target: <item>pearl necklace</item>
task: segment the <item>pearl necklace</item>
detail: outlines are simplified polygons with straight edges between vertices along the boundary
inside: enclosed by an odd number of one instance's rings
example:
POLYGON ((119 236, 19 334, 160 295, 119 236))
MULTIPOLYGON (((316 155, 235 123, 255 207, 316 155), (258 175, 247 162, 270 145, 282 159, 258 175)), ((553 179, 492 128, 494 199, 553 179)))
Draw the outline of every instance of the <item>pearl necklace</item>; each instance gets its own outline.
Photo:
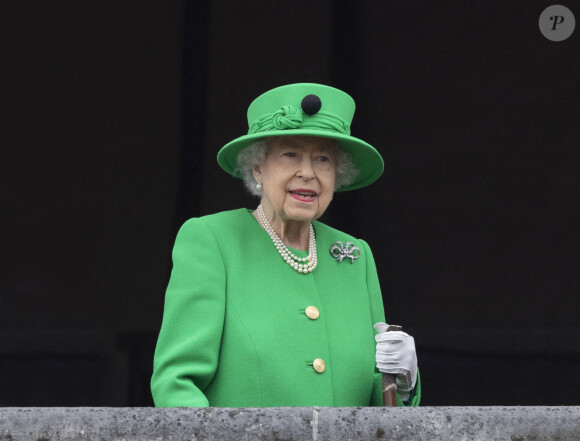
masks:
POLYGON ((295 256, 282 241, 271 226, 265 214, 261 204, 260 204, 257 209, 258 220, 262 228, 268 233, 281 256, 293 269, 300 273, 304 273, 305 274, 313 271, 317 265, 317 256, 314 232, 312 224, 310 223, 308 256, 303 258, 295 256))

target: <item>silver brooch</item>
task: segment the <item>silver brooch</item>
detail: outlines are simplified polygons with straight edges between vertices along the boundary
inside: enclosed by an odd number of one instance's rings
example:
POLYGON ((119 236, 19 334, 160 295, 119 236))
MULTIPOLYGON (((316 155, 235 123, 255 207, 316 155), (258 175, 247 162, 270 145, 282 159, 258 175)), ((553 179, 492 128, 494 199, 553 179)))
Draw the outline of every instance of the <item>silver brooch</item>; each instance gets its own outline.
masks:
POLYGON ((336 241, 330 249, 330 254, 340 262, 346 257, 351 259, 351 263, 354 263, 355 260, 359 258, 361 253, 359 248, 355 246, 352 242, 347 242, 345 246, 342 241, 336 241))

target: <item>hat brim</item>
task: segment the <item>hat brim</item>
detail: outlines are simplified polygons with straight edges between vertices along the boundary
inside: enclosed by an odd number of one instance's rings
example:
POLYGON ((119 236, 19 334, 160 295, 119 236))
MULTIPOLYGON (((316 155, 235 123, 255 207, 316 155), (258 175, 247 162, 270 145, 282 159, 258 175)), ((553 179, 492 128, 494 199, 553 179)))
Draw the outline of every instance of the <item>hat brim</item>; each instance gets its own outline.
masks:
POLYGON ((351 136, 312 129, 293 129, 291 130, 271 130, 267 132, 263 132, 245 135, 238 138, 225 145, 218 153, 217 160, 222 169, 233 176, 241 178, 237 170, 237 157, 239 152, 253 142, 259 139, 280 136, 312 136, 332 139, 337 140, 339 144, 351 157, 359 173, 352 184, 337 189, 336 192, 355 190, 369 185, 378 179, 382 174, 384 170, 384 163, 382 157, 374 147, 359 139, 351 136))

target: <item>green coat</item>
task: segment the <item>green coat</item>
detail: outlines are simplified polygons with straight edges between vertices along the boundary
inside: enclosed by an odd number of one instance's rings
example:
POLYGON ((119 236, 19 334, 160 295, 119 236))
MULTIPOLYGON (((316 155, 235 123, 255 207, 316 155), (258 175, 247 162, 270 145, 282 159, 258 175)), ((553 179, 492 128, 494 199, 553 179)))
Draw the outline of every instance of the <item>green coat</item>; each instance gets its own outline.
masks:
MULTIPOLYGON (((151 387, 156 406, 169 407, 193 406, 244 407, 315 406, 355 406, 382 405, 380 375, 375 368, 375 345, 373 324, 384 320, 382 300, 374 260, 367 244, 319 222, 314 222, 318 259, 318 267, 310 274, 299 274, 283 261, 270 238, 246 208, 188 220, 179 230, 173 251, 173 268, 166 295, 163 322, 156 349, 151 387), (348 258, 339 262, 329 254, 330 247, 339 240, 344 243, 350 241, 360 248, 361 257, 353 263, 348 258), (308 306, 315 306, 321 314, 314 321, 304 312, 308 306), (318 357, 326 363, 326 370, 319 374, 312 366, 318 357)), ((416 393, 410 403, 417 406, 420 393, 416 393)), ((295 255, 306 256, 306 252, 294 251, 295 255)))

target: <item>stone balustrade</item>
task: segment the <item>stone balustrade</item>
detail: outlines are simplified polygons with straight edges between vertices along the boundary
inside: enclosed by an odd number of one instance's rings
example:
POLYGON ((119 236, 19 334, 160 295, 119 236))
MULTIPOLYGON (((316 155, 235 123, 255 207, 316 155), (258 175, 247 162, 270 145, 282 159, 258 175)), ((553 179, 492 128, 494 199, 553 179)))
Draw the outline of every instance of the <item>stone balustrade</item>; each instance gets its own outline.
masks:
POLYGON ((580 440, 580 407, 430 407, 408 408, 331 408, 327 407, 259 408, 88 408, 0 408, 0 441, 54 441, 85 440, 114 441, 154 440, 165 441, 230 441, 258 440, 281 441, 303 440, 322 441, 357 441, 376 440, 423 441, 504 440, 509 441, 580 440))

